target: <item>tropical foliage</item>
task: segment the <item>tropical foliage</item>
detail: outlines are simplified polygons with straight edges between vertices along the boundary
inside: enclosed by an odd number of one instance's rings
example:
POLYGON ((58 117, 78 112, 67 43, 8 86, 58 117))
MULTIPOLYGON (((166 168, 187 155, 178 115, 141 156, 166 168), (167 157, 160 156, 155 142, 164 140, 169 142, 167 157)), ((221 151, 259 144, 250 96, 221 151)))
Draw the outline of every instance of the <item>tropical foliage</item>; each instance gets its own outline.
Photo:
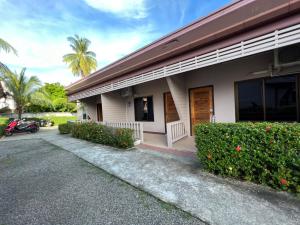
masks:
POLYGON ((13 73, 9 71, 5 71, 1 77, 1 79, 8 90, 10 95, 11 95, 16 105, 16 109, 18 113, 18 117, 21 118, 24 108, 34 101, 46 101, 47 97, 40 92, 38 92, 39 87, 40 89, 41 84, 40 80, 35 76, 27 77, 25 74, 26 68, 23 68, 20 73, 14 72, 16 73, 13 73))
POLYGON ((220 123, 214 123, 212 124, 203 124, 197 125, 195 129, 196 137, 196 145, 198 149, 198 156, 203 166, 209 171, 222 176, 227 176, 262 184, 264 184, 276 189, 280 189, 292 192, 300 193, 300 125, 296 123, 228 123, 224 124, 220 123))
MULTIPOLYGON (((17 54, 17 52, 9 43, 4 40, 0 38, 0 53, 1 51, 1 50, 7 53, 14 52, 12 53, 17 54)), ((0 74, 5 72, 9 71, 6 65, 0 61, 0 74)))
MULTIPOLYGON (((40 88, 39 93, 43 93, 47 95, 49 99, 48 101, 36 101, 33 103, 27 106, 25 110, 27 112, 35 113, 40 112, 76 112, 76 104, 74 103, 68 102, 64 86, 59 83, 45 83, 45 85, 40 88)), ((37 96, 39 95, 34 95, 37 96)))
POLYGON ((70 53, 63 56, 63 62, 67 63, 72 72, 75 76, 79 76, 84 77, 88 75, 94 70, 97 68, 96 54, 92 51, 89 51, 88 49, 91 43, 88 39, 80 37, 77 35, 73 36, 75 37, 69 37, 66 39, 70 42, 70 46, 74 53, 70 53))
POLYGON ((63 134, 71 133, 73 137, 105 145, 107 145, 124 149, 128 149, 133 147, 134 143, 133 130, 125 128, 114 128, 92 122, 85 123, 76 123, 60 125, 59 128, 60 133, 63 134))

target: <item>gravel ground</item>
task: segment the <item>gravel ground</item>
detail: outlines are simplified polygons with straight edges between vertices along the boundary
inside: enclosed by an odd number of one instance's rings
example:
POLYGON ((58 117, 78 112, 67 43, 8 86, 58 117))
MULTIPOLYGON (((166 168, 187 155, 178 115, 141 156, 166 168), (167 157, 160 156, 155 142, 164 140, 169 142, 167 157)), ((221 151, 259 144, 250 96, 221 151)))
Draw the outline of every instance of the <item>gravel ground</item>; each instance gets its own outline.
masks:
POLYGON ((103 225, 114 224, 130 225, 137 224, 165 224, 203 224, 202 222, 188 214, 145 193, 114 177, 70 153, 41 139, 34 139, 30 140, 15 140, 0 142, 0 225, 31 225, 64 224, 77 225, 99 224, 103 225))

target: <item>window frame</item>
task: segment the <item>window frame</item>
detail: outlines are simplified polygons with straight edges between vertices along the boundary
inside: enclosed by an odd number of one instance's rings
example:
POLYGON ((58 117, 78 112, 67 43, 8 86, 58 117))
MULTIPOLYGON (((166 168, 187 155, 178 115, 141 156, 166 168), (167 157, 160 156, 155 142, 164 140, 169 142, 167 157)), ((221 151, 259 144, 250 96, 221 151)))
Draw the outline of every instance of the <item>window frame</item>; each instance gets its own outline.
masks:
POLYGON ((134 118, 135 122, 155 122, 154 111, 154 96, 152 95, 144 95, 146 96, 142 95, 144 96, 139 96, 134 98, 133 100, 134 114, 134 118), (137 120, 136 117, 136 111, 135 100, 140 98, 144 99, 142 98, 147 98, 147 100, 150 96, 152 99, 152 106, 153 116, 153 120, 137 120))
MULTIPOLYGON (((262 82, 262 93, 263 113, 263 121, 267 121, 266 118, 266 105, 265 86, 265 80, 267 79, 280 77, 291 76, 295 76, 296 78, 296 101, 297 119, 294 121, 277 121, 280 122, 300 122, 300 75, 296 73, 297 74, 290 74, 275 76, 268 76, 257 78, 243 80, 237 81, 234 82, 234 88, 235 104, 235 108, 236 122, 246 122, 246 120, 240 120, 239 117, 239 101, 238 84, 243 82, 255 80, 261 80, 262 82)), ((257 121, 252 121, 255 122, 257 121)))

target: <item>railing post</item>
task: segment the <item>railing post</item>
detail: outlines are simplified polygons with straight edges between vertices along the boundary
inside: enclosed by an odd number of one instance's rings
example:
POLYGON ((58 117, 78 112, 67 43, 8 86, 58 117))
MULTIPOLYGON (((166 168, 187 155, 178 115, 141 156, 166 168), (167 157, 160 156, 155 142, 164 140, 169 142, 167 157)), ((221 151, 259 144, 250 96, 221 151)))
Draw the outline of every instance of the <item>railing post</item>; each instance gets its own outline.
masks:
POLYGON ((172 138, 172 125, 169 123, 167 123, 167 144, 170 149, 172 146, 172 141, 173 143, 172 138))
POLYGON ((140 138, 142 144, 144 141, 143 127, 143 123, 139 123, 139 125, 140 129, 139 127, 140 133, 140 138))

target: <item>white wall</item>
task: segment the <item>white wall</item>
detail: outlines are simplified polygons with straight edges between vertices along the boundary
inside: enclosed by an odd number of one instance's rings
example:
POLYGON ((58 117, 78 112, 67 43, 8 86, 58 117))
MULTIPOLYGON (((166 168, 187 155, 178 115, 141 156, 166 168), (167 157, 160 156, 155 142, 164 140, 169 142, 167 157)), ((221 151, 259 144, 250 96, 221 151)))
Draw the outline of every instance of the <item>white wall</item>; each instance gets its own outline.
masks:
MULTIPOLYGON (((253 74, 253 72, 267 70, 269 66, 273 61, 273 56, 272 52, 252 56, 221 64, 212 66, 178 75, 172 76, 167 83, 166 79, 161 79, 134 86, 134 96, 133 98, 122 98, 118 91, 102 94, 103 116, 104 121, 135 121, 134 114, 134 98, 135 97, 153 96, 154 112, 154 122, 144 122, 144 131, 165 133, 164 108, 164 104, 163 93, 167 92, 171 90, 176 107, 181 118, 187 120, 187 130, 190 130, 189 93, 190 88, 202 87, 212 85, 214 93, 214 111, 217 122, 236 122, 235 111, 235 96, 234 83, 237 81, 252 79, 260 77, 265 77, 271 75, 268 73, 262 73, 258 75, 253 74), (169 89, 168 82, 171 88, 169 89)), ((96 100, 89 101, 89 109, 90 117, 94 112, 96 117, 96 100)), ((282 74, 287 73, 283 69, 282 74)), ((297 71, 300 71, 299 66, 297 71)))
MULTIPOLYGON (((214 100, 214 110, 217 123, 218 122, 236 122, 235 111, 235 96, 234 83, 238 81, 268 76, 267 74, 253 75, 253 73, 258 71, 267 70, 269 65, 272 61, 273 53, 266 53, 264 54, 248 57, 230 62, 224 63, 193 71, 189 72, 185 74, 186 94, 186 101, 189 102, 188 92, 189 88, 201 87, 205 86, 212 85, 214 94, 213 98, 214 100)), ((190 115, 189 111, 187 116, 190 121, 190 115)), ((190 130, 190 127, 187 128, 190 130)))
POLYGON ((103 121, 116 122, 122 122, 127 121, 126 112, 126 108, 127 102, 125 98, 122 98, 118 91, 113 91, 115 92, 105 93, 101 95, 101 96, 103 115, 103 121))
MULTIPOLYGON (((0 109, 5 109, 3 108, 10 110, 8 111, 14 112, 16 109, 16 105, 12 97, 10 96, 5 97, 7 98, 0 98, 0 109)), ((4 82, 0 81, 0 87, 2 87, 4 92, 9 92, 7 88, 5 87, 4 82)))
MULTIPOLYGON (((143 122, 144 126, 144 131, 153 132, 165 133, 165 129, 164 108, 164 102, 163 95, 165 92, 169 92, 169 89, 167 83, 165 79, 161 79, 149 82, 148 82, 144 84, 138 85, 134 87, 135 97, 153 96, 153 104, 154 118, 154 122, 143 122)), ((127 103, 128 109, 127 107, 128 115, 128 121, 135 121, 134 114, 134 103, 133 98, 131 99, 130 108, 127 103)))
POLYGON ((87 98, 80 100, 81 106, 78 107, 80 107, 77 114, 78 115, 78 119, 82 119, 83 114, 84 112, 89 116, 92 121, 97 121, 97 103, 100 103, 101 101, 101 97, 99 96, 92 96, 94 97, 87 98))

